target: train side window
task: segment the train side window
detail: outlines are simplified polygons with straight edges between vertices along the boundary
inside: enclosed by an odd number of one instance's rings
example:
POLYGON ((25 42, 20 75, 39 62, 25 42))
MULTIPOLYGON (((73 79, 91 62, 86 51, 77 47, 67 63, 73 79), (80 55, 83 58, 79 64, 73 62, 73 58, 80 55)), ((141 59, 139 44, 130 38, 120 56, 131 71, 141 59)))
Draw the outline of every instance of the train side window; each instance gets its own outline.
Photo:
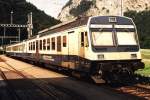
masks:
POLYGON ((18 51, 18 46, 16 46, 16 51, 18 51))
POLYGON ((85 47, 88 47, 89 45, 88 40, 88 36, 86 31, 85 34, 85 47))
POLYGON ((31 41, 30 46, 31 52, 32 50, 32 43, 31 41))
POLYGON ((29 44, 29 50, 31 50, 31 41, 29 44))
POLYGON ((33 50, 33 42, 31 42, 31 50, 33 50))
POLYGON ((35 42, 33 42, 33 50, 35 50, 35 42))
POLYGON ((32 52, 32 42, 30 42, 30 49, 32 52))
POLYGON ((50 50, 50 38, 48 38, 47 41, 47 50, 50 50))
POLYGON ((67 45, 67 40, 66 36, 63 36, 63 47, 66 47, 67 45))
POLYGON ((58 36, 57 39, 57 51, 60 52, 61 52, 61 36, 58 36))
POLYGON ((31 50, 33 50, 33 42, 31 42, 31 50))
POLYGON ((46 50, 46 40, 44 38, 43 43, 43 50, 46 50))
POLYGON ((42 40, 40 40, 40 50, 42 50, 42 40))
POLYGON ((52 40, 51 44, 52 42, 52 50, 55 50, 55 38, 52 38, 51 42, 52 40))
POLYGON ((19 46, 17 46, 17 51, 19 51, 19 46))
POLYGON ((81 47, 84 47, 84 32, 81 32, 81 47))
POLYGON ((40 49, 39 48, 39 45, 37 44, 39 44, 37 39, 36 42, 36 50, 40 49))
POLYGON ((30 50, 30 42, 28 45, 28 49, 30 50))

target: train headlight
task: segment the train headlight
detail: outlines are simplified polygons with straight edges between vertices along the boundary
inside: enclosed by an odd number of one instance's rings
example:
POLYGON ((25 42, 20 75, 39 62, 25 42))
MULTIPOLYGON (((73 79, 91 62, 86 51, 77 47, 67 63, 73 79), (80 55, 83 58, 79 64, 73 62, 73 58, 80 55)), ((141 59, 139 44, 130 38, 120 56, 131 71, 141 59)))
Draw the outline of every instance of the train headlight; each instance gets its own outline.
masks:
POLYGON ((104 60, 104 54, 100 54, 97 56, 99 60, 104 60))
POLYGON ((137 59, 137 54, 131 54, 131 58, 133 59, 137 59))

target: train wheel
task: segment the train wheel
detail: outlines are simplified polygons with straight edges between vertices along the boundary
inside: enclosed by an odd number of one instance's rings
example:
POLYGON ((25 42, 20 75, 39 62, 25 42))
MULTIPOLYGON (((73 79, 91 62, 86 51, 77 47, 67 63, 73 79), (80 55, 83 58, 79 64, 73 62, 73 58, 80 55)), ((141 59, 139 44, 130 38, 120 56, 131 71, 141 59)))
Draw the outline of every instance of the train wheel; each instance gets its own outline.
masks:
POLYGON ((115 84, 130 85, 135 83, 135 78, 133 74, 125 73, 109 73, 107 76, 107 80, 106 78, 107 82, 107 83, 112 84, 112 83, 115 84))

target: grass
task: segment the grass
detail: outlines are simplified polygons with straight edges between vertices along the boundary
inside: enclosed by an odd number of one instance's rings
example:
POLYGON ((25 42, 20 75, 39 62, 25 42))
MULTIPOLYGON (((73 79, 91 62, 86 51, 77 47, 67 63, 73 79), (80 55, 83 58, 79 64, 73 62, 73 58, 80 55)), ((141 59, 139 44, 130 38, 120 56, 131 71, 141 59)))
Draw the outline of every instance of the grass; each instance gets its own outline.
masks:
POLYGON ((150 49, 141 49, 142 57, 144 59, 149 59, 150 61, 150 49))
POLYGON ((143 69, 139 69, 141 70, 136 71, 136 73, 142 75, 143 76, 150 77, 150 49, 142 49, 141 52, 143 61, 145 64, 145 68, 143 69))

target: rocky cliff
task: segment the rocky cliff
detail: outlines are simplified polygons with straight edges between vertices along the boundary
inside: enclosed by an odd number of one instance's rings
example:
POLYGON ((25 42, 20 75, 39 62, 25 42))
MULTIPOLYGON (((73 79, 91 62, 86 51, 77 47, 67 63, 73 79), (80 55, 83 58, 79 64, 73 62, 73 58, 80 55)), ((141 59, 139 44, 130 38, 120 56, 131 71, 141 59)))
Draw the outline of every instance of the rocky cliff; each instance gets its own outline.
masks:
MULTIPOLYGON (((67 4, 63 7, 61 12, 58 17, 59 20, 63 21, 67 21, 74 18, 75 17, 79 16, 80 15, 92 16, 97 15, 121 15, 121 0, 69 0, 67 4)), ((137 12, 145 10, 150 10, 150 0, 122 0, 123 2, 123 11, 125 12, 131 10, 136 10, 137 12)))

